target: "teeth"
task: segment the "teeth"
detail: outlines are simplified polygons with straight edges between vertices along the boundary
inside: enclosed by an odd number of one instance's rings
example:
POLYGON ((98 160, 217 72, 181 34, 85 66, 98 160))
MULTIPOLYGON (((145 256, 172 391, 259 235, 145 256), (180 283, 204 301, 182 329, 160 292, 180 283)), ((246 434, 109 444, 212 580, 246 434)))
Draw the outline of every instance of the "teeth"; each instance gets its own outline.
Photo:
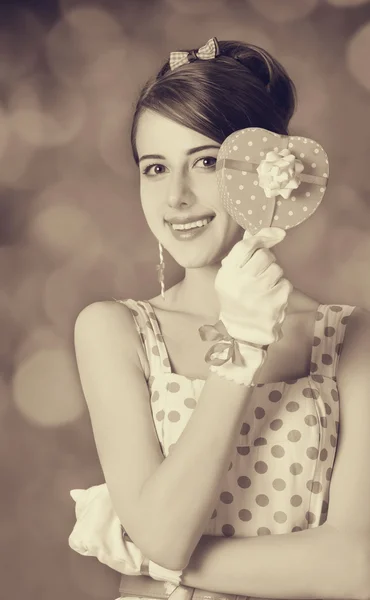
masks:
POLYGON ((172 228, 175 230, 188 230, 194 228, 201 227, 206 225, 211 221, 211 217, 207 218, 190 223, 182 224, 171 224, 172 228))

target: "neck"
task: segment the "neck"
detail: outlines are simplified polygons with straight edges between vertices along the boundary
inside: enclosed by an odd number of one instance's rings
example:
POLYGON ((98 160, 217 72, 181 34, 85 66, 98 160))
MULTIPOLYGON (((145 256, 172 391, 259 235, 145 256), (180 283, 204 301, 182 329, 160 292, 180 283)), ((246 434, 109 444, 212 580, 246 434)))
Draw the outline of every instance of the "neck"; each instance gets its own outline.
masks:
MULTIPOLYGON (((219 265, 215 265, 197 269, 189 269, 185 271, 185 277, 174 289, 173 301, 177 306, 180 311, 203 316, 211 322, 218 320, 220 306, 214 284, 219 265)), ((289 298, 287 310, 287 314, 304 312, 308 310, 314 310, 319 303, 294 287, 289 298)))
POLYGON ((184 279, 177 285, 174 300, 181 310, 185 312, 203 316, 211 321, 217 321, 220 308, 218 298, 214 286, 215 278, 220 266, 219 264, 215 264, 200 268, 186 269, 184 279))

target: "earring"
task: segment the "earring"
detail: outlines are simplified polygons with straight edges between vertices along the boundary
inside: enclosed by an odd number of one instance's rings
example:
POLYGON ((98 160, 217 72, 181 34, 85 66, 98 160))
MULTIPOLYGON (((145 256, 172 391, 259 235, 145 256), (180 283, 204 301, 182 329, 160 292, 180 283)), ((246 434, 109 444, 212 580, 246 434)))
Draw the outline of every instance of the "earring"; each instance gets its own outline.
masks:
POLYGON ((163 248, 160 242, 158 242, 159 250, 159 264, 157 265, 158 279, 161 289, 161 296, 164 300, 165 296, 165 286, 164 275, 165 265, 163 253, 163 248))

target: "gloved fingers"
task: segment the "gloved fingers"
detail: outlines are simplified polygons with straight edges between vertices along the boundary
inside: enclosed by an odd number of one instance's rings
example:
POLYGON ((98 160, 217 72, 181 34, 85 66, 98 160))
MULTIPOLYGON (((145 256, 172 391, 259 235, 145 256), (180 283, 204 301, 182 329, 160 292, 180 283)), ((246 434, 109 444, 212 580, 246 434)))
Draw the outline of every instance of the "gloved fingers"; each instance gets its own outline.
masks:
POLYGON ((245 244, 245 250, 246 254, 245 259, 240 266, 244 266, 250 259, 253 254, 260 248, 264 248, 266 249, 271 248, 282 241, 286 237, 286 232, 279 228, 275 227, 273 228, 265 228, 263 229, 252 237, 246 237, 244 233, 243 241, 245 244))
POLYGON ((71 497, 75 502, 84 494, 85 490, 83 489, 74 489, 70 490, 70 495, 71 497))
POLYGON ((246 232, 242 240, 236 243, 227 256, 222 260, 222 265, 229 268, 232 267, 242 267, 248 262, 257 249, 262 248, 270 248, 274 246, 285 238, 286 232, 279 228, 274 227, 272 228, 264 228, 259 233, 252 236, 246 232))
POLYGON ((251 247, 252 252, 256 249, 260 247, 271 248, 281 242, 286 236, 286 231, 280 228, 276 227, 271 227, 267 228, 262 228, 259 232, 252 236, 249 233, 245 232, 242 240, 247 248, 251 247))
POLYGON ((242 239, 234 245, 231 250, 221 262, 222 267, 229 269, 234 268, 239 268, 242 263, 245 262, 248 256, 248 252, 247 247, 242 239))
POLYGON ((250 260, 252 256, 258 248, 263 248, 263 239, 259 238, 255 239, 250 239, 247 241, 242 240, 236 243, 233 247, 229 253, 222 261, 222 267, 229 269, 238 269, 246 265, 250 260))
POLYGON ((266 227, 261 229, 258 233, 252 235, 246 230, 243 236, 243 241, 250 242, 250 240, 254 240, 261 239, 263 247, 271 247, 276 244, 281 242, 286 236, 286 231, 278 227, 266 227))
POLYGON ((248 276, 255 277, 263 274, 276 260, 274 254, 265 248, 258 248, 254 253, 249 260, 247 264, 244 269, 248 271, 248 276))
MULTIPOLYGON (((271 299, 276 305, 278 309, 278 313, 281 314, 283 308, 287 306, 290 295, 293 289, 292 285, 285 277, 281 277, 275 284, 271 289, 271 295, 272 293, 271 299)), ((277 316, 275 314, 275 319, 279 320, 277 316)))
POLYGON ((293 290, 293 286, 290 281, 283 277, 279 282, 278 284, 280 287, 281 294, 285 296, 287 301, 290 295, 293 290))
POLYGON ((266 269, 261 276, 264 279, 267 289, 270 289, 276 286, 276 285, 283 276, 283 269, 276 262, 272 262, 266 269))
POLYGON ((89 549, 88 547, 81 538, 80 534, 76 533, 75 528, 70 535, 68 539, 68 544, 71 549, 78 553, 82 555, 89 555, 89 549))

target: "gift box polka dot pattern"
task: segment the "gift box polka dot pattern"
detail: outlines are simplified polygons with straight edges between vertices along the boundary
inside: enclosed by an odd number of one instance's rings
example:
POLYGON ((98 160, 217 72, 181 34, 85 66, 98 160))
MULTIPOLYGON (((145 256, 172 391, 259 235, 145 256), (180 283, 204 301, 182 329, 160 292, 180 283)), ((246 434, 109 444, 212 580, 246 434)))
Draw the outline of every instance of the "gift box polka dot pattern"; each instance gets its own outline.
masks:
POLYGON ((320 204, 326 191, 329 174, 329 166, 327 154, 319 144, 311 139, 304 137, 280 135, 261 128, 247 128, 234 133, 225 140, 220 149, 217 161, 217 178, 221 199, 226 209, 233 219, 252 234, 257 233, 263 227, 276 226, 286 229, 299 225, 313 214, 320 204), (272 197, 267 197, 262 178, 257 169, 261 163, 267 164, 271 157, 274 152, 277 160, 271 166, 269 179, 273 181, 273 187, 276 180, 283 191, 272 197), (289 198, 282 197, 289 182, 289 169, 284 167, 284 160, 293 160, 293 165, 301 163, 304 170, 296 176, 298 189, 292 189, 289 198), (281 155, 281 151, 286 151, 287 158, 281 155))

